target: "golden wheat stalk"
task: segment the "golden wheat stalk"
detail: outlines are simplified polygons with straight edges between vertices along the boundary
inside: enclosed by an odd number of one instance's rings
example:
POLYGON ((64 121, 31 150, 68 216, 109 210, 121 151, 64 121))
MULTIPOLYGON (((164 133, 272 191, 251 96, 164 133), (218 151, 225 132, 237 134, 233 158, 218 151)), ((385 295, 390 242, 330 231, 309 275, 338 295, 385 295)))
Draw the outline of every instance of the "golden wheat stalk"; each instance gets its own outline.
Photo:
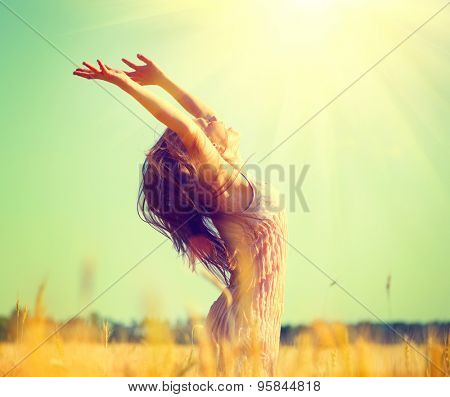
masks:
POLYGON ((105 348, 108 348, 108 345, 111 332, 110 326, 108 321, 104 320, 106 321, 103 321, 102 330, 102 335, 103 343, 105 348))

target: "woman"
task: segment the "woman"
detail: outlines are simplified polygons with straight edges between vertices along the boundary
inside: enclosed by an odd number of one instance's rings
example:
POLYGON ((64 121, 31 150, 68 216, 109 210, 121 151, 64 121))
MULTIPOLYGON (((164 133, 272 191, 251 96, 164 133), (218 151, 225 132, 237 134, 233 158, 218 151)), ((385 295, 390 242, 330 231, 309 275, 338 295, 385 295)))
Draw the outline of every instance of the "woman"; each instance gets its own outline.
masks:
POLYGON ((251 180, 241 172, 242 166, 239 153, 239 134, 219 121, 214 111, 169 79, 156 64, 138 53, 139 64, 121 59, 132 71, 123 71, 109 67, 98 60, 98 67, 83 61, 84 68, 75 69, 74 74, 83 78, 103 80, 115 85, 133 97, 168 128, 148 153, 144 164, 139 206, 142 218, 173 241, 175 249, 186 257, 193 268, 197 262, 202 263, 223 284, 223 292, 211 307, 206 320, 207 330, 218 351, 218 374, 242 374, 247 371, 250 358, 256 356, 257 368, 252 369, 253 374, 274 375, 278 356, 281 319, 284 299, 286 222, 284 212, 273 209, 276 197, 268 186, 251 180), (157 85, 169 93, 191 116, 179 110, 145 89, 144 85, 157 85))

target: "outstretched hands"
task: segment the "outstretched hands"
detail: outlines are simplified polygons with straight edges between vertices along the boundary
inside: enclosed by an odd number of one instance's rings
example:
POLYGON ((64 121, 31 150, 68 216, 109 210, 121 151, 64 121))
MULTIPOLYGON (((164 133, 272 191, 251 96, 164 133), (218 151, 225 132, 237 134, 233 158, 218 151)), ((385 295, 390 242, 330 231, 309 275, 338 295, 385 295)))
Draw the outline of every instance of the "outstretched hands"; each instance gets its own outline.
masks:
POLYGON ((87 62, 83 62, 84 68, 77 68, 73 73, 73 74, 86 79, 92 79, 103 80, 118 85, 126 82, 132 80, 141 85, 160 85, 164 82, 165 76, 159 67, 152 61, 143 55, 137 53, 137 58, 144 63, 139 65, 122 57, 122 61, 133 70, 131 72, 113 68, 107 65, 103 64, 101 60, 97 60, 98 67, 87 62))
POLYGON ((101 60, 97 60, 98 67, 96 67, 86 61, 82 63, 86 68, 77 68, 73 73, 73 74, 86 79, 93 79, 106 81, 113 84, 120 86, 128 82, 130 79, 124 71, 112 68, 107 65, 103 64, 101 60))

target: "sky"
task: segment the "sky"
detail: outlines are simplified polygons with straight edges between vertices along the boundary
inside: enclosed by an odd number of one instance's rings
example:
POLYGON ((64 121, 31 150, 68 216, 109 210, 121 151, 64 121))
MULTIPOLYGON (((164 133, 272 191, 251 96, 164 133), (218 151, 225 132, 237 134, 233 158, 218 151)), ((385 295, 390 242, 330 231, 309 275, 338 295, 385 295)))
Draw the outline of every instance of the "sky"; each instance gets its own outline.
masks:
MULTIPOLYGON (((350 87, 354 81, 441 8, 445 1, 292 0, 270 1, 131 0, 57 1, 2 0, 16 15, 0 4, 1 54, 0 95, 0 171, 2 187, 0 237, 0 315, 10 313, 17 300, 32 307, 40 283, 46 282, 45 304, 49 314, 60 320, 71 316, 109 287, 88 309, 122 322, 154 314, 173 320, 192 314, 205 315, 220 291, 200 275, 192 272, 166 241, 137 217, 136 206, 140 167, 145 154, 165 128, 117 88, 73 77, 74 64, 100 59, 119 67, 121 57, 133 58, 139 51, 156 61, 170 77, 214 108, 225 122, 241 133, 243 156, 264 173, 270 166, 283 170, 284 177, 272 181, 288 201, 289 244, 283 323, 308 323, 316 319, 351 322, 381 319, 385 321, 429 321, 450 319, 450 214, 449 113, 450 7, 441 12, 350 87), (294 196, 289 174, 298 176, 304 166, 309 167, 301 188, 310 211, 305 211, 294 196), (266 158, 268 153, 313 116, 301 129, 266 158), (335 279, 342 288, 331 283, 324 273, 335 279), (390 295, 385 289, 390 277, 390 295)), ((154 92, 171 100, 159 87, 148 87, 154 92)))

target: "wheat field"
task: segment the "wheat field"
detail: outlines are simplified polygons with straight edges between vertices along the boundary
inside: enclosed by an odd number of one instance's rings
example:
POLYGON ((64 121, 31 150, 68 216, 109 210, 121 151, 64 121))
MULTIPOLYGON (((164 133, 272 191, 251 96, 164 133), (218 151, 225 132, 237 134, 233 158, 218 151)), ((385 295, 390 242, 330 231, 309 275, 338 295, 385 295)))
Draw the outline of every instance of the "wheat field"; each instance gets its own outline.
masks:
MULTIPOLYGON (((203 356, 201 349, 184 345, 166 344, 155 346, 144 344, 112 344, 106 348, 100 344, 72 343, 62 343, 56 339, 33 353, 16 368, 11 370, 14 365, 32 350, 32 346, 7 344, 0 345, 0 372, 8 376, 216 376, 212 357, 203 356)), ((362 340, 353 345, 330 348, 320 348, 312 346, 281 346, 277 376, 448 376, 448 366, 444 373, 426 361, 422 356, 402 345, 386 346, 368 343, 362 340)), ((445 347, 438 345, 431 345, 430 357, 440 364, 445 347)), ((258 372, 250 371, 241 375, 258 376, 258 372)), ((424 353, 428 347, 419 345, 419 350, 424 353)))
MULTIPOLYGON (((163 321, 155 320, 149 322, 145 340, 139 343, 110 342, 110 329, 107 321, 97 328, 84 321, 79 321, 74 325, 69 323, 64 330, 55 331, 55 326, 37 313, 31 317, 27 309, 17 305, 17 314, 9 331, 14 341, 0 343, 0 373, 7 376, 216 376, 216 357, 200 321, 192 330, 192 340, 185 344, 176 343, 170 330, 163 321)), ((417 344, 407 340, 396 343, 382 344, 372 342, 362 335, 350 342, 348 327, 340 323, 328 323, 317 321, 305 330, 299 333, 291 345, 281 345, 277 372, 277 376, 448 376, 450 368, 448 342, 440 341, 429 332, 425 343, 417 344)), ((231 349, 228 353, 226 375, 258 376, 260 372, 257 352, 250 354, 246 365, 240 375, 233 372, 233 363, 237 355, 231 349)))

